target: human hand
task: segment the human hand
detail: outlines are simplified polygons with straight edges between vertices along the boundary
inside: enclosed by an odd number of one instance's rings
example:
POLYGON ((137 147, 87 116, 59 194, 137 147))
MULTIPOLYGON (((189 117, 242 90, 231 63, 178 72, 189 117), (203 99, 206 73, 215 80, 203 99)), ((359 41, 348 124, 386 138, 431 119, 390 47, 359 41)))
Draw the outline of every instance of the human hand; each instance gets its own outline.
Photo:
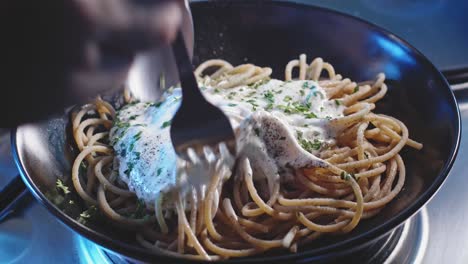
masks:
POLYGON ((4 127, 11 127, 25 122, 38 120, 58 111, 69 105, 82 102, 89 97, 106 90, 119 88, 125 79, 128 68, 136 52, 166 44, 174 38, 182 20, 184 5, 183 0, 68 0, 28 1, 7 0, 0 2, 0 31, 6 41, 0 43, 0 56, 2 60, 2 90, 5 100, 0 106, 0 112, 9 114, 0 117, 0 124, 4 127))

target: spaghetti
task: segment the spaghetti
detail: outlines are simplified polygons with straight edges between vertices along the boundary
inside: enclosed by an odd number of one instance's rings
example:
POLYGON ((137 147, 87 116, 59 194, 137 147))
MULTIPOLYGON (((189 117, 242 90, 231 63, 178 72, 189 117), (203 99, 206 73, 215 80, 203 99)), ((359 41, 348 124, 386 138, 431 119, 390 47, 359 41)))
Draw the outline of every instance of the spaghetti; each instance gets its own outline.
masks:
MULTIPOLYGON (((421 150, 422 144, 410 139, 408 130, 402 122, 392 117, 372 112, 376 102, 384 97, 387 91, 384 74, 380 73, 375 80, 357 83, 336 73, 332 65, 317 57, 309 65, 304 54, 288 63, 285 69, 285 81, 310 80, 322 87, 328 101, 334 102, 342 108, 343 116, 332 118, 326 118, 329 125, 340 129, 332 142, 315 148, 314 142, 304 142, 312 146, 311 152, 319 158, 321 166, 306 166, 292 170, 279 170, 277 176, 266 178, 256 177, 251 158, 239 155, 236 175, 230 177, 231 171, 216 163, 211 180, 206 189, 193 188, 190 193, 172 192, 169 201, 156 201, 155 205, 141 203, 137 196, 119 177, 114 168, 116 154, 108 135, 115 122, 117 112, 111 104, 98 97, 93 103, 84 106, 72 116, 73 135, 80 153, 75 159, 72 170, 73 185, 81 198, 89 205, 96 205, 104 215, 117 225, 135 230, 136 238, 141 245, 149 250, 175 256, 209 260, 250 256, 276 248, 284 248, 294 252, 310 242, 328 233, 346 233, 354 229, 361 220, 375 216, 401 192, 406 176, 404 162, 399 153, 405 145, 421 150), (80 174, 80 167, 83 163, 87 169, 80 174), (292 75, 295 68, 299 69, 297 78, 292 75)), ((248 64, 235 67, 223 60, 210 60, 201 64, 195 72, 200 83, 215 89, 231 89, 242 86, 258 86, 268 80, 273 70, 248 64), (216 68, 212 74, 204 75, 208 68, 216 68)), ((131 96, 126 92, 126 101, 131 100, 131 96)), ((238 121, 242 122, 243 117, 237 116, 238 121)))

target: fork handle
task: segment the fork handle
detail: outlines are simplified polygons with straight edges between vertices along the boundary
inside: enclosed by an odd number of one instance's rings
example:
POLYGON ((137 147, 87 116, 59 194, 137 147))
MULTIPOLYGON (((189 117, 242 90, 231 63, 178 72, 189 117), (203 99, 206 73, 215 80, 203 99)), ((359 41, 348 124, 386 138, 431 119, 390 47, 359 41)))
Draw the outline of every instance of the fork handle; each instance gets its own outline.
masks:
POLYGON ((199 97, 205 99, 198 88, 198 84, 195 77, 193 73, 194 69, 189 56, 188 51, 186 47, 183 35, 181 30, 179 30, 176 38, 172 45, 173 54, 178 68, 179 77, 181 84, 182 91, 183 97, 192 99, 186 101, 189 102, 199 97))

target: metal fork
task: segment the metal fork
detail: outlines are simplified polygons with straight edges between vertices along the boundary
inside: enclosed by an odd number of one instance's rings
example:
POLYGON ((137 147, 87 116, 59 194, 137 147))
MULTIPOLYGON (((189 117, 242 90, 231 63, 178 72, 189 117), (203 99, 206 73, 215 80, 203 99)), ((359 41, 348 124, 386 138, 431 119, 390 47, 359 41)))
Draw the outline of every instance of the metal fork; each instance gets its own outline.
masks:
POLYGON ((203 156, 203 147, 206 146, 216 150, 220 143, 224 143, 232 154, 236 155, 236 145, 235 136, 229 120, 225 114, 217 107, 208 102, 202 94, 199 88, 195 77, 193 73, 194 70, 189 58, 182 33, 179 30, 176 39, 172 45, 173 52, 178 70, 182 91, 182 102, 180 107, 172 120, 170 131, 172 143, 178 156, 186 160, 191 161, 187 151, 192 148, 199 156, 203 156))

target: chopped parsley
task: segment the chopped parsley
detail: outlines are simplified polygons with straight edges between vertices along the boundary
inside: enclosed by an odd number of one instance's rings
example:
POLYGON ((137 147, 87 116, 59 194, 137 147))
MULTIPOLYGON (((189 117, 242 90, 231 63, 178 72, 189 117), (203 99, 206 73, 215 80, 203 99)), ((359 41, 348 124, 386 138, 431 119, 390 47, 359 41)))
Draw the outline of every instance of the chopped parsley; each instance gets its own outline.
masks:
MULTIPOLYGON (((132 141, 129 147, 129 151, 132 152, 135 146, 135 142, 137 141, 133 141, 133 143, 132 141)), ((123 154, 122 156, 124 156, 123 154)))
POLYGON ((161 176, 160 175, 162 172, 162 168, 158 168, 157 171, 157 176, 161 176))
POLYGON ((118 120, 119 121, 116 121, 114 125, 118 128, 129 128, 130 126, 131 125, 127 122, 122 122, 118 120))
POLYGON ((161 128, 165 128, 170 126, 172 121, 173 120, 171 120, 163 122, 162 126, 161 127, 161 128))
POLYGON ((340 106, 341 105, 341 101, 340 101, 336 99, 334 100, 336 105, 336 106, 340 106))
POLYGON ((274 93, 279 94, 283 92, 283 90, 279 89, 281 90, 275 90, 277 91, 273 90, 274 93))
POLYGON ((266 107, 265 110, 271 110, 273 107, 273 103, 269 103, 266 107))
POLYGON ((252 106, 253 111, 257 111, 256 110, 258 106, 257 102, 253 99, 248 99, 250 100, 245 101, 251 104, 252 106))
POLYGON ((315 141, 310 141, 306 139, 301 138, 300 140, 299 138, 299 142, 302 147, 302 148, 311 153, 312 152, 320 149, 322 145, 322 143, 320 140, 316 139, 313 140, 315 141))
POLYGON ((254 91, 253 91, 251 92, 248 94, 247 93, 247 97, 251 97, 257 93, 254 91))
POLYGON ((288 102, 288 104, 286 105, 279 105, 278 108, 283 110, 285 113, 290 114, 296 114, 300 113, 305 114, 309 113, 311 104, 309 103, 302 104, 298 102, 293 102, 295 103, 288 102))
POLYGON ((228 106, 232 107, 237 106, 237 104, 231 103, 229 103, 228 106))
POLYGON ((315 113, 311 112, 310 113, 306 113, 305 116, 307 119, 315 118, 319 118, 318 117, 315 113))
POLYGON ((353 93, 355 93, 359 91, 359 87, 360 86, 356 85, 353 91, 353 93))
POLYGON ((302 86, 302 88, 306 89, 309 88, 309 83, 308 82, 304 82, 302 86))
POLYGON ((157 108, 161 106, 163 102, 158 102, 150 104, 150 106, 155 107, 157 108))
POLYGON ((274 94, 270 91, 268 91, 264 93, 264 96, 267 101, 271 103, 274 103, 274 94))
POLYGON ((227 97, 228 99, 232 100, 236 94, 236 92, 230 92, 227 97))
POLYGON ((303 132, 298 130, 296 132, 297 137, 299 140, 303 138, 303 132))
POLYGON ((217 88, 215 88, 214 91, 214 93, 220 93, 220 90, 217 88))
POLYGON ((316 98, 317 96, 318 94, 322 100, 323 98, 324 100, 324 95, 320 92, 316 91, 314 92, 313 93, 313 94, 316 98))
POLYGON ((142 132, 143 131, 139 131, 138 133, 133 136, 134 140, 137 141, 141 138, 142 132))
POLYGON ((97 207, 93 205, 86 210, 82 212, 76 220, 80 223, 86 225, 90 219, 96 215, 97 211, 97 207))
POLYGON ((288 102, 289 102, 293 99, 292 98, 291 96, 285 96, 283 100, 283 101, 288 102))
POLYGON ((124 175, 125 173, 128 177, 130 173, 133 169, 135 164, 130 162, 128 164, 128 168, 124 171, 124 175))
POLYGON ((68 187, 69 186, 67 186, 63 183, 61 179, 57 179, 56 184, 57 189, 61 190, 65 195, 69 193, 70 193, 70 191, 68 187))
POLYGON ((305 91, 303 90, 299 90, 301 96, 304 96, 305 95, 305 91))

